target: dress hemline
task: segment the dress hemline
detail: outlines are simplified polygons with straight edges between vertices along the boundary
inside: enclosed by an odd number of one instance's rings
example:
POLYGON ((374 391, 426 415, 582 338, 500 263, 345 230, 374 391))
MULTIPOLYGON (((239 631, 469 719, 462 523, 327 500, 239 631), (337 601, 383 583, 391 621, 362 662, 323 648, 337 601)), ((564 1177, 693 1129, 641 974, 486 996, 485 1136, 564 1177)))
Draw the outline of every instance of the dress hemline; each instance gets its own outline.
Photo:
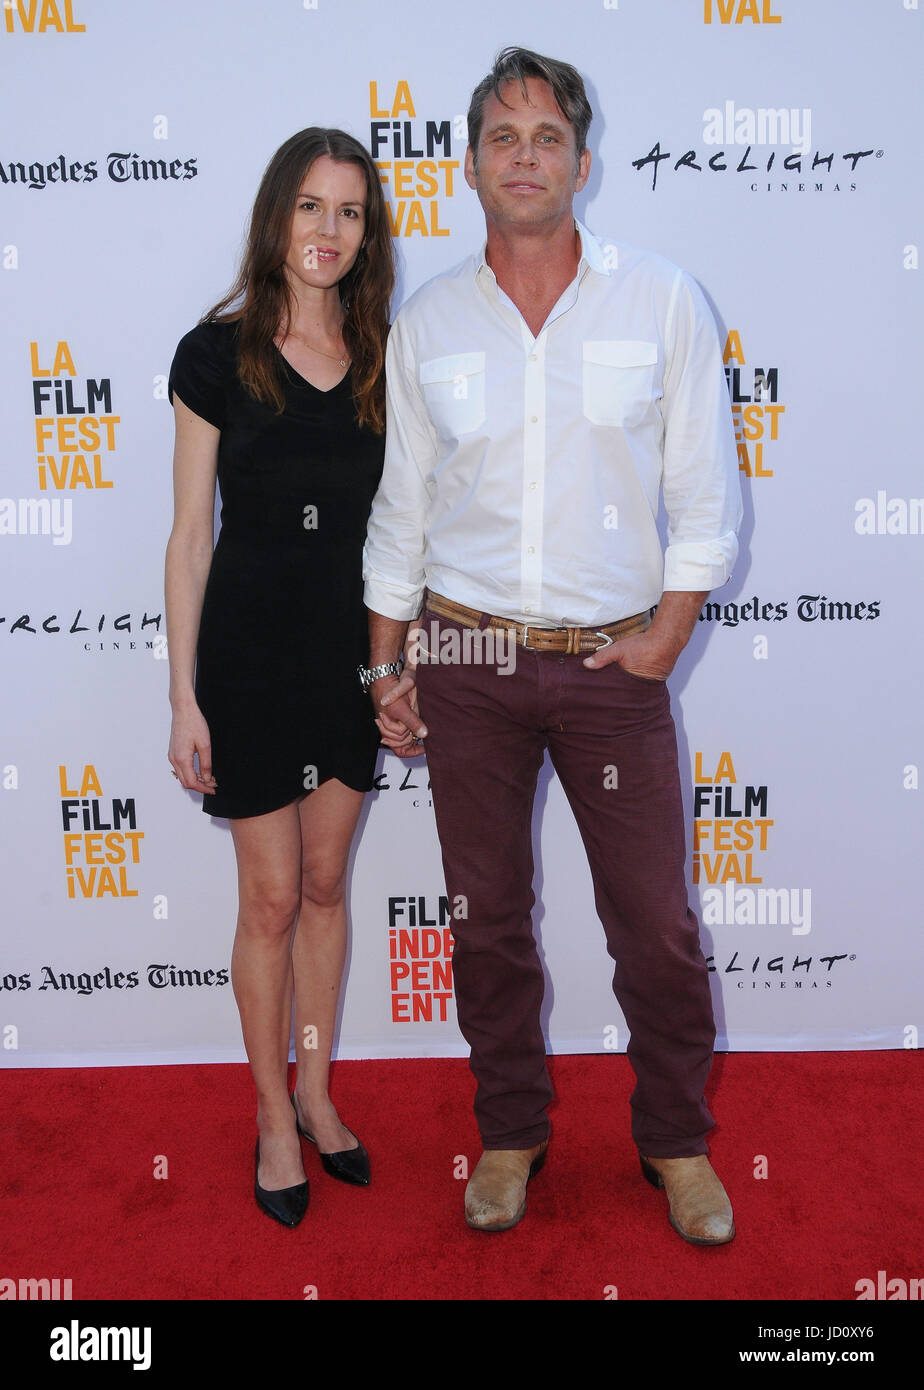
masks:
POLYGON ((240 819, 251 819, 270 814, 302 801, 321 786, 332 780, 338 780, 347 788, 365 795, 374 789, 374 777, 370 779, 368 786, 357 786, 343 776, 335 772, 327 774, 320 779, 318 787, 307 790, 303 789, 294 794, 286 793, 283 800, 273 799, 273 803, 256 810, 220 809, 216 809, 216 804, 209 794, 203 794, 203 812, 217 819, 235 820, 240 819))

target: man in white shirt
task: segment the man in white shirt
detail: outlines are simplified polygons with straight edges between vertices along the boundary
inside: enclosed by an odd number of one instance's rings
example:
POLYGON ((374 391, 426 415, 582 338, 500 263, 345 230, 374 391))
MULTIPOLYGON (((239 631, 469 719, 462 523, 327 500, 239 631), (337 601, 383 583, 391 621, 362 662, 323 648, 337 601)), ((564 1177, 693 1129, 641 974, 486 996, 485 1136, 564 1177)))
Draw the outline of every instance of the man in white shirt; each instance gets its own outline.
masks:
POLYGON ((405 757, 426 748, 448 894, 467 901, 467 917, 454 923, 454 979, 460 1027, 471 1047, 483 1154, 466 1189, 466 1221, 478 1230, 505 1230, 523 1217, 527 1183, 546 1157, 550 1092, 540 1020, 543 977, 532 934, 531 816, 537 776, 546 747, 572 806, 586 849, 609 952, 616 963, 613 988, 632 1033, 628 1051, 636 1076, 631 1125, 646 1179, 667 1191, 672 1226, 693 1244, 722 1244, 734 1236, 731 1206, 708 1160, 705 1136, 714 1123, 703 1098, 715 1034, 707 971, 684 883, 685 844, 675 736, 665 681, 690 635, 708 590, 727 581, 736 557, 740 499, 733 429, 715 325, 695 282, 659 257, 609 243, 604 250, 573 217, 572 201, 590 172, 585 136, 592 115, 579 74, 570 66, 521 49, 507 49, 472 96, 465 173, 486 214, 484 251, 422 287, 399 312, 387 346, 388 430, 384 474, 370 517, 365 562, 371 669, 365 672, 386 744, 405 757), (430 658, 400 673, 399 661, 410 621, 420 618, 430 658), (660 490, 669 519, 669 545, 663 555, 656 526, 660 490))

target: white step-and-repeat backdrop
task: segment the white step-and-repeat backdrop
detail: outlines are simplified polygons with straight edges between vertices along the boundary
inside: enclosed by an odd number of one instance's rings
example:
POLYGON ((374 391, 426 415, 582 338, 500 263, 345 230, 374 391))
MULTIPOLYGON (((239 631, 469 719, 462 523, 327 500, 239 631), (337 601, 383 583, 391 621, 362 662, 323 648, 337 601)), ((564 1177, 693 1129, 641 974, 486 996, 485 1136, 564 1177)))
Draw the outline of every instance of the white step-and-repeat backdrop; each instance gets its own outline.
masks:
MULTIPOLYGON (((0 258, 3 292, 0 655, 2 662, 0 1031, 3 1063, 16 1066, 242 1059, 228 964, 236 910, 235 864, 227 823, 213 823, 171 777, 162 566, 171 517, 172 414, 165 383, 176 342, 232 280, 252 199, 268 156, 293 132, 313 123, 343 127, 365 142, 381 165, 401 264, 397 304, 422 281, 467 255, 484 237, 480 206, 461 176, 468 96, 500 48, 514 42, 572 62, 585 74, 594 109, 592 177, 576 211, 598 235, 652 248, 693 272, 713 305, 724 345, 746 506, 741 559, 733 582, 713 596, 671 683, 688 791, 691 892, 712 967, 721 1046, 746 1050, 916 1047, 921 1018, 921 558, 924 542, 921 454, 922 22, 918 0, 576 0, 572 3, 337 0, 5 0, 0 18, 0 258)), ((454 1018, 449 922, 425 766, 383 756, 353 861, 350 962, 337 1049, 341 1057, 465 1054, 454 1018)), ((559 785, 547 771, 537 801, 537 933, 550 978, 545 1013, 551 1049, 562 1052, 626 1047, 580 842, 559 785)))

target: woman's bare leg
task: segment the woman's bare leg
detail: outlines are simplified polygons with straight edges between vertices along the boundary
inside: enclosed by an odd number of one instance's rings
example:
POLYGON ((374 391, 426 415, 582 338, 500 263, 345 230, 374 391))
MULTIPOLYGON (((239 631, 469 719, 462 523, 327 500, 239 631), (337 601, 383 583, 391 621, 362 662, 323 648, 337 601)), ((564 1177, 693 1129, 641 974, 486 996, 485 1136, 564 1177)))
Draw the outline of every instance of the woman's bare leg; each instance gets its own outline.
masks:
POLYGON ((240 1013, 244 1040, 257 1092, 257 1121, 260 1137, 259 1185, 269 1190, 288 1188, 306 1180, 287 1085, 287 1070, 292 1004, 291 947, 300 898, 301 826, 297 802, 267 815, 230 821, 238 863, 239 913, 231 964, 233 989, 240 1013))
POLYGON ((302 833, 302 868, 301 901, 292 954, 295 986, 295 1032, 297 1067, 296 1095, 302 1126, 314 1137, 321 1152, 336 1152, 355 1147, 355 1140, 342 1125, 328 1095, 328 1072, 346 948, 346 875, 350 849, 364 795, 331 778, 299 804, 302 833))

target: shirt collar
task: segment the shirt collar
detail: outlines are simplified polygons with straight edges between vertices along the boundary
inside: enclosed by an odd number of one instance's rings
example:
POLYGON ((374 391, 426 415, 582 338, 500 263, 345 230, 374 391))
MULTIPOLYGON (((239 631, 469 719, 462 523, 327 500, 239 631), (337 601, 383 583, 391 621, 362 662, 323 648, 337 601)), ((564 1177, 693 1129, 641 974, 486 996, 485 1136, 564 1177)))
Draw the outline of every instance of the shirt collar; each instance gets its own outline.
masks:
MULTIPOLYGON (((579 220, 575 219, 575 226, 578 232, 581 245, 581 254, 576 274, 577 280, 581 279, 585 269, 589 268, 604 276, 610 274, 601 246, 595 237, 579 220)), ((494 274, 486 260, 486 240, 474 258, 474 275, 476 280, 492 282, 496 285, 494 274)))
POLYGON ((609 276, 610 272, 601 245, 589 230, 582 224, 577 219, 575 223, 580 237, 582 250, 581 263, 585 264, 598 273, 609 276))

